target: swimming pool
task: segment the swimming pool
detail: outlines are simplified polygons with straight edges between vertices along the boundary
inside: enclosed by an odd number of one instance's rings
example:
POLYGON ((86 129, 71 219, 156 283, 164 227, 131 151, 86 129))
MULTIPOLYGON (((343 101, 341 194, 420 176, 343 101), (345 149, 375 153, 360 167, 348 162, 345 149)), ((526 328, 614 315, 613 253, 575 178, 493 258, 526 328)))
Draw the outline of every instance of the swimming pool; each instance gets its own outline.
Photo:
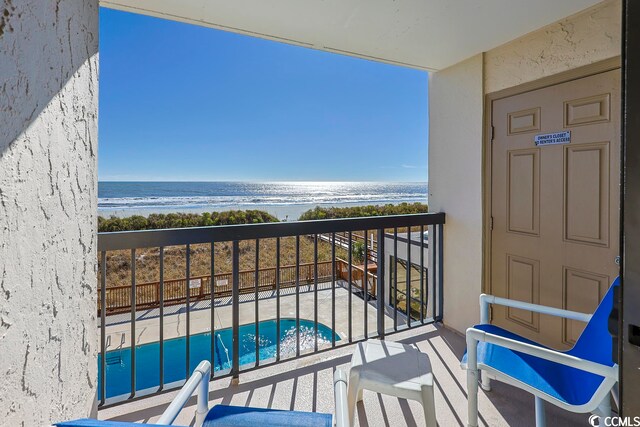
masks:
MULTIPOLYGON (((131 393, 131 352, 130 348, 106 352, 106 398, 131 393)), ((159 386, 159 342, 136 346, 136 391, 159 386)), ((185 379, 186 337, 164 340, 164 384, 185 379)), ((232 368, 229 362, 233 359, 232 328, 215 331, 216 338, 213 365, 214 371, 232 368)), ((259 357, 262 361, 276 356, 276 320, 260 321, 259 328, 259 357)), ((252 323, 240 326, 239 330, 240 344, 239 365, 255 364, 255 325, 252 323)), ((211 333, 192 334, 190 338, 190 368, 194 369, 201 360, 211 360, 211 333)), ((286 357, 296 353, 296 319, 285 318, 280 320, 280 329, 281 357, 286 357)), ((314 348, 315 337, 313 321, 300 319, 300 347, 302 351, 314 348)), ((330 343, 333 333, 337 342, 340 337, 324 324, 318 323, 318 345, 330 343)), ((99 400, 101 397, 101 379, 99 374, 98 382, 99 400)), ((102 355, 98 354, 98 366, 100 366, 102 355)))

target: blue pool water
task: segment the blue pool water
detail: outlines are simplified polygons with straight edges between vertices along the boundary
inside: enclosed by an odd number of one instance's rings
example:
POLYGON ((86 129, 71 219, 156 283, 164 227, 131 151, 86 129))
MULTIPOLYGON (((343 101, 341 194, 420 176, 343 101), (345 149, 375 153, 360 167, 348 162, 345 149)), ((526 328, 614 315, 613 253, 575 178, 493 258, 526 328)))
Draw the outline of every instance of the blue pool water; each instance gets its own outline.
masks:
MULTIPOLYGON (((107 351, 106 355, 106 398, 131 393, 131 349, 107 351)), ((136 391, 159 386, 159 342, 136 346, 136 391)), ((164 384, 186 379, 186 339, 182 337, 164 341, 164 384)), ((222 370, 231 368, 229 361, 233 359, 232 338, 232 329, 228 328, 215 332, 216 337, 213 363, 214 371, 222 370)), ((276 320, 268 320, 259 323, 259 356, 262 361, 276 356, 276 320)), ((190 369, 193 370, 201 360, 211 360, 211 333, 203 333, 190 336, 190 369)), ((239 327, 240 344, 240 365, 255 364, 255 324, 247 324, 239 327)), ((296 346, 296 319, 280 319, 280 328, 281 358, 295 354, 296 346)), ((300 345, 301 351, 313 349, 315 340, 314 325, 312 321, 300 319, 300 345)), ((330 343, 333 331, 323 324, 318 323, 318 345, 330 343)), ((101 379, 99 374, 98 382, 99 400, 101 397, 101 379)), ((102 355, 98 354, 98 366, 100 366, 102 355)), ((341 340, 335 333, 335 341, 341 340)))

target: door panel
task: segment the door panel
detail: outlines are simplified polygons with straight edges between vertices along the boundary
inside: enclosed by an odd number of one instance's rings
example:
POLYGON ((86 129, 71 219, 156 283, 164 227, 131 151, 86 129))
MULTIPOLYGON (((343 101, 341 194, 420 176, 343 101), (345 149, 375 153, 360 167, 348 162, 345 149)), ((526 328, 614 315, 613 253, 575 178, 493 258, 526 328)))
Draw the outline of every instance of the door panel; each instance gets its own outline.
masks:
POLYGON ((610 117, 610 93, 605 93, 599 95, 565 102, 565 113, 564 126, 567 127, 585 124, 590 124, 609 121, 610 117))
MULTIPOLYGON (((507 286, 508 298, 531 303, 536 303, 539 299, 539 280, 540 266, 539 261, 511 255, 507 255, 508 281, 507 286)), ((520 324, 537 332, 539 331, 539 314, 524 310, 513 308, 507 308, 507 317, 512 321, 520 324)))
MULTIPOLYGON (((563 284, 563 295, 564 299, 563 308, 569 310, 581 312, 590 312, 599 302, 603 298, 610 283, 610 277, 568 268, 565 268, 563 284)), ((563 343, 570 346, 574 344, 585 325, 581 322, 565 319, 563 321, 563 343)))
POLYGON ((609 202, 610 198, 609 183, 609 142, 571 146, 565 147, 565 215, 564 219, 565 239, 576 243, 587 243, 609 246, 609 202))
POLYGON ((528 150, 522 150, 508 151, 509 159, 507 185, 509 186, 507 196, 507 207, 508 211, 507 216, 508 225, 507 230, 510 232, 517 232, 535 235, 539 234, 539 149, 530 149, 528 150))
MULTIPOLYGON (((619 69, 494 101, 491 108, 495 139, 492 143, 491 213, 493 220, 491 259, 491 292, 496 295, 546 305, 592 313, 617 272, 619 190, 618 185, 620 140, 619 135, 619 69), (534 135, 570 131, 570 143, 535 146, 534 135)), ((565 348, 573 344, 585 326, 579 322, 569 321, 519 310, 494 307, 492 317, 494 323, 527 337, 557 348, 565 348)))
POLYGON ((508 115, 509 127, 509 135, 540 130, 540 108, 533 108, 527 110, 511 113, 508 115))

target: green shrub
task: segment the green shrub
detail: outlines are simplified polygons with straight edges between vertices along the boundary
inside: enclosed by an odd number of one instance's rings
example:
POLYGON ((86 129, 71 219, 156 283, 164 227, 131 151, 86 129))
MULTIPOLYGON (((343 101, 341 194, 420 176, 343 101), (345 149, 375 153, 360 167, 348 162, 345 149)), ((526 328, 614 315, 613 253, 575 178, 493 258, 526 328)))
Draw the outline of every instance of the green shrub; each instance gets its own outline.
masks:
POLYGON ((363 241, 355 241, 357 242, 353 243, 352 250, 352 258, 354 262, 358 263, 362 263, 364 262, 365 250, 365 242, 363 241))
POLYGON ((316 207, 303 213, 298 220, 304 221, 309 220, 364 217, 392 215, 413 214, 428 212, 428 205, 421 203, 402 203, 395 205, 391 204, 381 205, 374 205, 347 207, 316 207))
POLYGON ((147 217, 136 215, 122 218, 111 216, 110 218, 98 217, 98 232, 104 232, 131 231, 140 230, 195 227, 222 225, 251 224, 269 222, 278 222, 277 218, 263 211, 255 210, 242 211, 236 210, 235 211, 215 212, 206 212, 201 214, 187 213, 151 214, 147 217))

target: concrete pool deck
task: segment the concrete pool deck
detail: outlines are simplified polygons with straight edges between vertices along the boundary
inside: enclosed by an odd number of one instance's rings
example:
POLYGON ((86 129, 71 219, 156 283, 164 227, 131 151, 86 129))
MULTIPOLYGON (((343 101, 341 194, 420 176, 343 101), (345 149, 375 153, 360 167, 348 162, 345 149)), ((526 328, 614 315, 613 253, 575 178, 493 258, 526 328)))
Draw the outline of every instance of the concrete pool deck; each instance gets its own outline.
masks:
MULTIPOLYGON (((345 288, 346 282, 338 281, 335 288, 335 328, 332 328, 332 295, 331 282, 318 284, 318 322, 334 330, 343 341, 348 342, 349 332, 349 291, 345 288)), ((107 351, 131 347, 131 318, 129 313, 107 316, 106 329, 107 351)), ((159 308, 136 312, 135 333, 135 344, 140 345, 158 341, 160 328, 159 308)), ((163 327, 164 340, 186 336, 186 305, 165 307, 163 327)), ((200 301, 191 304, 190 313, 190 335, 210 332, 211 320, 210 301, 200 301)), ((352 337, 355 340, 364 336, 365 302, 360 296, 351 293, 352 337)), ((216 330, 232 328, 232 310, 230 298, 219 298, 214 308, 216 330)), ((258 301, 258 321, 272 320, 276 318, 276 306, 277 300, 275 292, 261 292, 258 301)), ((299 301, 300 319, 314 320, 314 298, 313 285, 300 286, 299 301)), ((281 289, 280 304, 280 318, 296 318, 296 301, 295 288, 281 289)), ((240 325, 255 323, 255 301, 254 294, 241 295, 240 310, 240 325)), ((367 325, 369 336, 377 334, 377 300, 369 300, 367 308, 367 325)), ((385 329, 393 328, 393 311, 387 306, 385 316, 385 329)), ((404 325, 405 319, 398 311, 398 325, 404 325)))

